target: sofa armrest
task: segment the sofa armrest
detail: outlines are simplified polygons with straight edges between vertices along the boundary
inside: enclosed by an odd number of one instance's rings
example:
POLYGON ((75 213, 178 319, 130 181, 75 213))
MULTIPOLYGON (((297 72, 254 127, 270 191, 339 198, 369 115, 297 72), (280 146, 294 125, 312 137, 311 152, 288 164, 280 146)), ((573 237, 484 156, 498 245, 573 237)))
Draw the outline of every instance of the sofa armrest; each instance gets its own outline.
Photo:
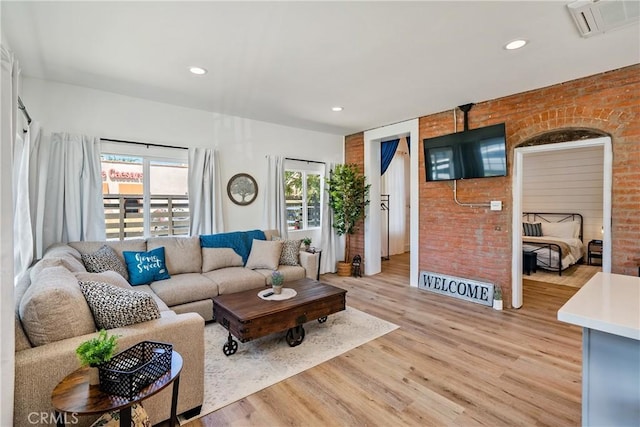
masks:
MULTIPOLYGON (((178 402, 178 414, 202 404, 204 393, 204 319, 193 312, 184 314, 165 316, 159 319, 119 328, 108 330, 110 334, 118 335, 118 351, 124 350, 142 341, 148 340, 171 343, 174 349, 180 353, 183 359, 178 402)), ((55 386, 67 375, 80 367, 75 351, 79 344, 95 336, 95 333, 76 337, 17 352, 15 362, 15 396, 14 425, 30 425, 29 417, 35 417, 37 412, 38 422, 41 418, 40 413, 50 414, 51 425, 55 425, 51 403, 51 393, 55 386)), ((156 424, 170 417, 172 386, 143 402, 151 418, 151 423, 156 424)), ((88 425, 97 417, 93 416, 78 417, 79 425, 88 425)))
POLYGON ((299 257, 301 266, 305 269, 305 277, 315 280, 317 279, 319 263, 319 253, 312 253, 304 251, 299 251, 299 257))

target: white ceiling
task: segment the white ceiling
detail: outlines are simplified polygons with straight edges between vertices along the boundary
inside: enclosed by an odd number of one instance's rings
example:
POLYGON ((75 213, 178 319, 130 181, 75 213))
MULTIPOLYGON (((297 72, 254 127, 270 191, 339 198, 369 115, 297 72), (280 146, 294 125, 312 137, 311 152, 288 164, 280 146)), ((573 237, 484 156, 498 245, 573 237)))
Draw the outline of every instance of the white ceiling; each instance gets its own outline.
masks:
POLYGON ((336 134, 348 134, 454 108, 459 105, 488 100, 635 64, 640 62, 640 28, 638 24, 589 38, 580 37, 563 1, 333 2, 216 2, 212 1, 74 2, 1 1, 2 34, 18 58, 25 76, 84 86, 151 100, 336 134), (515 38, 526 38, 531 44, 518 51, 504 51, 503 44, 515 38), (186 68, 195 64, 210 70, 204 77, 190 74, 186 68), (330 110, 335 104, 345 107, 339 114, 330 110))

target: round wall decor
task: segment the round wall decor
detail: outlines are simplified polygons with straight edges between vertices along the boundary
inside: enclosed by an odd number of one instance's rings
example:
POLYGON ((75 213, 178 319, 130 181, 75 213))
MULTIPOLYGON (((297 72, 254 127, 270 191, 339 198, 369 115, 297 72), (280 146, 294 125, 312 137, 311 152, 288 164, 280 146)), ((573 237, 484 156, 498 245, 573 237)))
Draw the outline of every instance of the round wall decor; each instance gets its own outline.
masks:
POLYGON ((242 206, 251 204, 256 199, 258 192, 258 186, 254 178, 248 174, 244 173, 240 173, 233 176, 229 181, 227 187, 227 193, 232 202, 242 206))

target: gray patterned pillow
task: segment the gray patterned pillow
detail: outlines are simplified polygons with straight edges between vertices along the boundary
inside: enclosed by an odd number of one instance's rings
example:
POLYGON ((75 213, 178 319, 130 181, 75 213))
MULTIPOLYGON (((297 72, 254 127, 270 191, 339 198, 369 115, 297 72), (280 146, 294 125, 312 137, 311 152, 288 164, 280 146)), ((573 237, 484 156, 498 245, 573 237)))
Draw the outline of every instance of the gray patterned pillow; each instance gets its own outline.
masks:
POLYGON ((158 307, 152 296, 146 292, 124 289, 110 284, 91 281, 78 281, 79 285, 94 317, 95 322, 98 329, 112 329, 156 319, 161 317, 158 307))
POLYGON ((100 249, 93 253, 87 254, 82 254, 81 258, 88 272, 99 273, 110 270, 121 274, 128 282, 129 278, 126 266, 113 249, 107 245, 103 245, 100 249))
POLYGON ((299 253, 301 244, 301 240, 285 239, 278 237, 273 237, 272 240, 278 240, 283 242, 283 246, 280 258, 279 264, 282 265, 296 266, 300 265, 299 262, 299 253))

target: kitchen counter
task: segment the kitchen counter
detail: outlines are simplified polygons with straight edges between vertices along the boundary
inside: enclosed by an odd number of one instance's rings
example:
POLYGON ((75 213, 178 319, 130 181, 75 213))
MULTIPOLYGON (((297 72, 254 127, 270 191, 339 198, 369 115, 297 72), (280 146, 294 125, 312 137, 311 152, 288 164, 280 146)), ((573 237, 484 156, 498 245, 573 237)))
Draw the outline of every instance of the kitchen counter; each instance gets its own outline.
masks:
POLYGON ((584 327, 640 341, 640 277, 629 276, 606 273, 598 273, 585 284, 558 312, 558 320, 584 327))
POLYGON ((636 427, 640 425, 640 278, 608 273, 596 273, 558 312, 558 320, 583 327, 582 376, 582 426, 632 426, 636 427))

